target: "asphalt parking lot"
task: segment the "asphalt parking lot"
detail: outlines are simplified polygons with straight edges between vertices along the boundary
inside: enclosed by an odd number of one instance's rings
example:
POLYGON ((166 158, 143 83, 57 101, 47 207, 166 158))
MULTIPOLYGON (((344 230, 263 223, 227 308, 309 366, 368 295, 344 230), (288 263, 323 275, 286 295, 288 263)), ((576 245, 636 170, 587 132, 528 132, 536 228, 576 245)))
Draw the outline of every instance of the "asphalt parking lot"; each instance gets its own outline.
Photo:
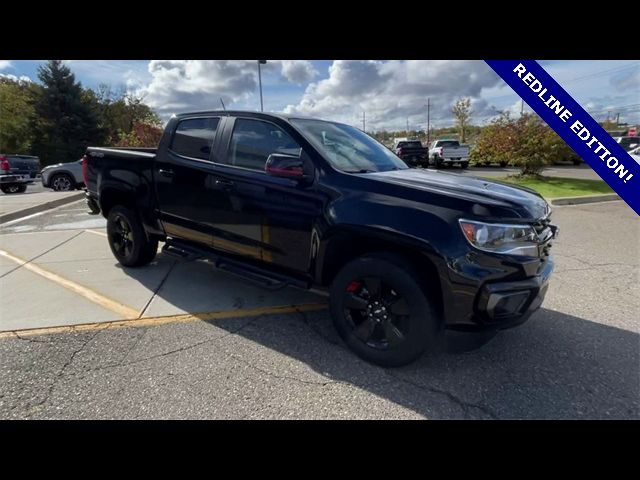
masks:
POLYGON ((177 260, 160 253, 151 266, 134 270, 117 266, 104 237, 104 218, 87 215, 83 203, 75 203, 0 229, 0 418, 273 418, 496 419, 523 418, 566 419, 640 419, 640 221, 623 201, 612 202, 554 208, 554 220, 563 232, 554 247, 557 266, 544 307, 521 327, 502 332, 479 350, 428 355, 412 365, 398 369, 385 369, 366 364, 349 352, 333 331, 324 296, 291 288, 275 292, 262 290, 200 261, 177 260))

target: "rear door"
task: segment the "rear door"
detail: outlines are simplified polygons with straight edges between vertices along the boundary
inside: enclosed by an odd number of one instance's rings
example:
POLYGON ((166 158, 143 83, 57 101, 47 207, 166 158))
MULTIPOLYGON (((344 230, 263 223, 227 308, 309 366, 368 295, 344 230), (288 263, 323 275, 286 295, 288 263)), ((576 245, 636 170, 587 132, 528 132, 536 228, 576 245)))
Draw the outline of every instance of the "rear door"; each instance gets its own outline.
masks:
POLYGON ((218 116, 196 116, 180 118, 166 146, 158 149, 154 170, 154 180, 158 202, 159 216, 167 235, 209 246, 213 245, 213 226, 214 220, 212 207, 218 200, 219 187, 215 182, 214 167, 216 142, 224 119, 218 116))

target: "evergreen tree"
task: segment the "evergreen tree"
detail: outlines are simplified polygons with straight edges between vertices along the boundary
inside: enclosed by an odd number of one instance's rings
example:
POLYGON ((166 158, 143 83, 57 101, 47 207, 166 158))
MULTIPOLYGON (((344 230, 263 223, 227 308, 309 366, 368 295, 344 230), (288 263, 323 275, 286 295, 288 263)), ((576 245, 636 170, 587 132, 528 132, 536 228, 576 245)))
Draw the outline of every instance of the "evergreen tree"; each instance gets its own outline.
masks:
POLYGON ((35 103, 36 118, 34 126, 35 136, 33 147, 34 153, 39 156, 43 165, 74 161, 81 157, 88 145, 98 145, 102 142, 104 134, 98 125, 98 119, 95 111, 92 107, 83 91, 82 87, 68 67, 58 60, 51 60, 38 69, 38 76, 42 84, 42 91, 35 103))

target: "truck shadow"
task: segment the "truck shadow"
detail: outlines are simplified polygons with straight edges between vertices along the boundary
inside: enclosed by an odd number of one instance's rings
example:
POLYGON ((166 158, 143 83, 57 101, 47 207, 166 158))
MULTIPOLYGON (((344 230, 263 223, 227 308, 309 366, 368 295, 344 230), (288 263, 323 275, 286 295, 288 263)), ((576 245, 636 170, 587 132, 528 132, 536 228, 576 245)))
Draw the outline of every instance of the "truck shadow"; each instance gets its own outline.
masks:
MULTIPOLYGON (((223 345, 218 344, 215 349, 224 348, 228 355, 268 375, 324 386, 336 384, 365 391, 417 414, 430 419, 574 419, 640 419, 640 334, 543 308, 525 324, 517 328, 501 332, 481 348, 465 353, 443 353, 426 355, 412 365, 396 369, 384 369, 364 362, 350 352, 335 333, 327 310, 208 321, 212 328, 221 328, 232 334, 223 345), (294 369, 289 362, 268 361, 269 356, 252 354, 258 345, 303 363, 294 369)), ((189 299, 171 289, 160 289, 157 295, 170 304, 188 312, 189 299)), ((367 405, 363 405, 363 416, 375 415, 367 405)), ((136 270, 124 269, 131 276, 142 281, 136 270)), ((337 411, 332 416, 339 417, 347 415, 337 411)), ((229 275, 223 272, 215 273, 211 275, 229 275)))

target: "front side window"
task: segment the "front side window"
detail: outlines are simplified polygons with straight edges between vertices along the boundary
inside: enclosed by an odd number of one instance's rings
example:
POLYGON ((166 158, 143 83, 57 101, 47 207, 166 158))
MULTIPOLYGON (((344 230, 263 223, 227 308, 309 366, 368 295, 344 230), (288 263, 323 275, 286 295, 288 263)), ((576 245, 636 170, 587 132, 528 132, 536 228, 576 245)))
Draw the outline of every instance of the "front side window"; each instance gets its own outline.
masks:
POLYGON ((348 173, 365 173, 405 169, 409 168, 406 164, 387 148, 362 131, 349 125, 334 123, 320 120, 300 119, 292 119, 291 122, 323 155, 335 168, 348 173))
POLYGON ((263 171, 268 157, 274 153, 288 154, 298 156, 302 149, 292 137, 279 127, 271 123, 259 120, 238 118, 235 122, 234 128, 229 147, 228 163, 234 166, 263 171))
POLYGON ((183 156, 205 160, 209 160, 219 118, 197 118, 182 120, 178 124, 172 140, 171 150, 176 153, 183 156))

